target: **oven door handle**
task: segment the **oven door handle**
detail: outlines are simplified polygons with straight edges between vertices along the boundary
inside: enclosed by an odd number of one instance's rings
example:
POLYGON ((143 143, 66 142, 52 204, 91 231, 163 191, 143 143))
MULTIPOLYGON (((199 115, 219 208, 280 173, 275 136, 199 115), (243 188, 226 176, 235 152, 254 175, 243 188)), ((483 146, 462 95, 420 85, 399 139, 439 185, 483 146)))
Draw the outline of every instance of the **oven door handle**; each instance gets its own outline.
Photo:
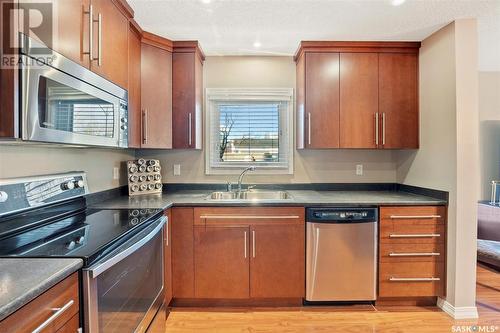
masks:
POLYGON ((107 260, 98 262, 94 265, 84 270, 89 272, 90 277, 94 279, 102 273, 111 267, 115 265, 132 254, 137 251, 159 233, 162 229, 166 222, 166 218, 167 217, 163 216, 153 223, 152 226, 155 225, 154 229, 148 232, 144 231, 141 232, 125 243, 122 247, 126 248, 120 251, 116 254, 110 254, 107 260))

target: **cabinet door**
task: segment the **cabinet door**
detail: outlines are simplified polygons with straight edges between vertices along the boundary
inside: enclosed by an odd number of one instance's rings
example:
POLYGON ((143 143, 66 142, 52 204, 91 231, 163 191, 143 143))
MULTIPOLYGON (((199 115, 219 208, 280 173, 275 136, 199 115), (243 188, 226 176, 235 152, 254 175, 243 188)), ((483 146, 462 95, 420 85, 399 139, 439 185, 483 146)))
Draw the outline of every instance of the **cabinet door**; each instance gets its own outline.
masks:
POLYGON ((203 66, 196 53, 192 52, 180 53, 174 53, 172 66, 173 74, 173 149, 201 149, 202 107, 203 98, 202 79, 203 66))
POLYGON ((306 85, 305 99, 306 101, 305 114, 305 119, 306 127, 305 136, 306 148, 339 148, 339 53, 306 53, 305 75, 306 85))
POLYGON ((378 121, 377 117, 378 111, 378 53, 340 53, 340 148, 376 148, 379 141, 377 136, 378 132, 377 127, 378 121))
POLYGON ((140 37, 136 31, 130 26, 129 37, 129 45, 128 49, 129 55, 129 70, 128 77, 129 75, 128 100, 129 100, 128 107, 128 117, 129 135, 128 139, 129 143, 129 148, 141 148, 141 65, 141 42, 140 37))
POLYGON ((172 208, 172 238, 174 241, 172 244, 172 267, 173 277, 172 281, 173 287, 173 298, 194 298, 194 260, 193 237, 193 208, 172 208))
POLYGON ((271 225, 251 226, 250 297, 255 298, 299 298, 305 296, 305 273, 304 269, 305 263, 304 246, 305 242, 304 235, 304 225, 285 225, 275 226, 271 225))
POLYGON ((249 226, 223 227, 195 227, 194 237, 195 265, 195 298, 201 298, 245 299, 249 297, 249 226))
POLYGON ((123 88, 128 89, 128 43, 129 21, 127 16, 118 8, 113 0, 91 0, 93 7, 95 21, 99 19, 99 13, 101 16, 101 24, 95 23, 93 31, 93 43, 94 59, 101 58, 100 60, 91 60, 91 70, 113 82, 123 88), (98 27, 101 26, 101 31, 98 27))
POLYGON ((89 16, 88 12, 90 3, 90 0, 67 0, 63 1, 57 1, 55 8, 57 12, 57 22, 58 26, 57 39, 55 50, 70 59, 78 63, 83 66, 88 68, 90 63, 89 51, 89 16))
POLYGON ((418 89, 418 55, 414 54, 401 54, 381 53, 379 56, 379 111, 381 114, 381 143, 384 148, 418 148, 419 144, 418 89))
POLYGON ((142 148, 162 148, 167 149, 172 148, 172 53, 163 49, 144 43, 142 45, 141 72, 141 92, 142 114, 142 148))
POLYGON ((164 280, 165 288, 165 305, 168 306, 173 298, 172 285, 172 226, 171 211, 169 208, 165 213, 166 218, 167 216, 167 221, 164 238, 165 248, 164 254, 165 256, 164 261, 165 269, 164 276, 165 282, 164 280))

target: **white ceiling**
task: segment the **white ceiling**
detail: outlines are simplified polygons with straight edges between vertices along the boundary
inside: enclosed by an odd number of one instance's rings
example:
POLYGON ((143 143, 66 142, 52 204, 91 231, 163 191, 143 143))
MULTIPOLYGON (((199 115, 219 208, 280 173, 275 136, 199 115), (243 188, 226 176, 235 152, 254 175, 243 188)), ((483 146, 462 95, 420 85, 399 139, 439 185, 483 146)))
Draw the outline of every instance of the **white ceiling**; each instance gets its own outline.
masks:
POLYGON ((300 40, 402 40, 421 41, 438 29, 457 18, 478 17, 480 70, 500 70, 500 0, 408 0, 400 6, 391 6, 391 0, 201 0, 128 0, 136 13, 136 20, 147 31, 175 40, 198 39, 207 55, 293 55, 300 40), (260 49, 253 46, 256 41, 261 43, 260 49))

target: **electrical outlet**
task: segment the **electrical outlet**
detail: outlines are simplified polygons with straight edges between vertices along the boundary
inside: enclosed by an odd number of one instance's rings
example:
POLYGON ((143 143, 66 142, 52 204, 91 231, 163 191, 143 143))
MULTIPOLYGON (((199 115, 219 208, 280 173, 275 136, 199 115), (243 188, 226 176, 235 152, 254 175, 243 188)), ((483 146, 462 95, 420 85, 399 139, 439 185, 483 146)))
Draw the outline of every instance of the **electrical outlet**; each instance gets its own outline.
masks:
POLYGON ((363 175, 363 165, 359 164, 357 165, 356 166, 356 175, 360 176, 363 175))
POLYGON ((181 174, 181 165, 179 164, 174 164, 174 176, 180 176, 181 174))
POLYGON ((119 167, 114 167, 113 170, 113 179, 115 180, 119 180, 120 174, 120 172, 119 167))

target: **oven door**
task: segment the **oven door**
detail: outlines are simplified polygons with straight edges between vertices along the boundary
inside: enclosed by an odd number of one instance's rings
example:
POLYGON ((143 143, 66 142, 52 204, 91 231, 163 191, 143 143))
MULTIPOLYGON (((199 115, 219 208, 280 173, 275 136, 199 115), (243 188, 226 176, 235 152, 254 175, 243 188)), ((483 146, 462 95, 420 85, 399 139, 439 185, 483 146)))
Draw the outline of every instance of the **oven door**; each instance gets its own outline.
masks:
MULTIPOLYGON (((107 92, 106 86, 117 88, 113 84, 92 73, 87 69, 62 57, 55 64, 61 67, 52 67, 48 65, 33 62, 33 58, 22 54, 21 79, 21 108, 22 140, 80 145, 120 147, 127 147, 127 105, 126 100, 107 92), (67 68, 71 75, 60 68, 67 68)), ((125 90, 122 96, 126 96, 125 90)))
POLYGON ((145 332, 163 303, 164 296, 163 229, 167 218, 163 216, 140 232, 100 261, 83 271, 85 333, 95 333, 118 332, 124 333, 135 332, 145 332))

